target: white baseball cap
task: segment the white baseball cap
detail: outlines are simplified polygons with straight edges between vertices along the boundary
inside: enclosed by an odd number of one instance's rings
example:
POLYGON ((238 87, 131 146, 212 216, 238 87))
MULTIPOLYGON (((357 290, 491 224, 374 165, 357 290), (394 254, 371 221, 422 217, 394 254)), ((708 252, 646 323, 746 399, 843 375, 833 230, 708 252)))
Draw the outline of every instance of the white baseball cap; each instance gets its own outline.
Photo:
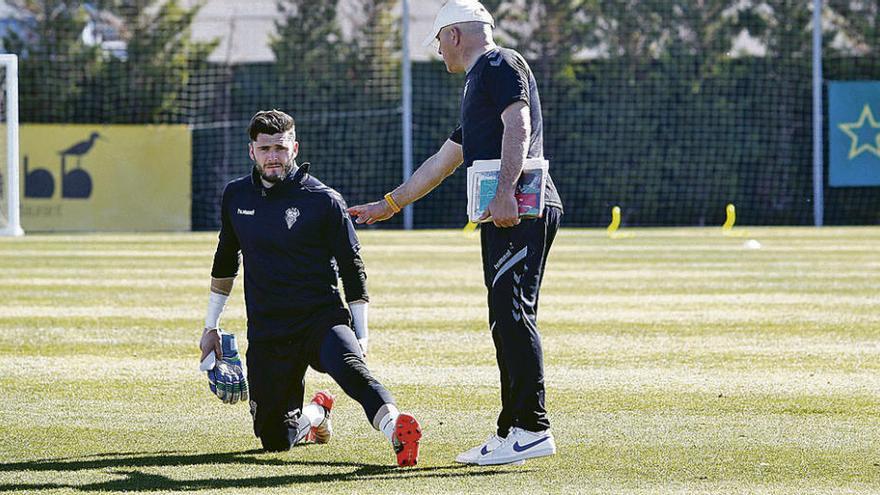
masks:
POLYGON ((486 8, 479 1, 473 0, 449 0, 440 10, 435 18, 431 31, 422 43, 426 47, 431 46, 435 41, 441 30, 445 27, 455 24, 465 22, 480 22, 488 24, 494 28, 495 26, 493 18, 486 8))

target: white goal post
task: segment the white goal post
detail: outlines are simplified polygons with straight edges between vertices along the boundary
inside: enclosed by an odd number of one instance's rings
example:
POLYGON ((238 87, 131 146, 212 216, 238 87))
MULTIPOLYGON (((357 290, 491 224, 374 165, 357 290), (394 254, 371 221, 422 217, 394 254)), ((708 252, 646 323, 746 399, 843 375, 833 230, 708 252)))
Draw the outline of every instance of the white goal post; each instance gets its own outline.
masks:
POLYGON ((19 146, 18 95, 18 59, 16 55, 8 54, 0 54, 0 68, 5 74, 5 95, 2 107, 3 114, 0 118, 0 123, 5 124, 6 130, 6 167, 3 173, 2 190, 0 194, 4 204, 0 208, 0 236, 20 236, 24 234, 20 221, 19 146))

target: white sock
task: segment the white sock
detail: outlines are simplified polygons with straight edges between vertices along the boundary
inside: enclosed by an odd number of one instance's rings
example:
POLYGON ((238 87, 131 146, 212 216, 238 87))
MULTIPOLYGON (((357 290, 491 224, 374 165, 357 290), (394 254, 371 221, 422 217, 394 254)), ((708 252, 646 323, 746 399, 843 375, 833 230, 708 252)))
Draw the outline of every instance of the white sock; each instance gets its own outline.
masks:
POLYGON ((399 415, 399 410, 392 404, 386 404, 387 412, 379 422, 379 428, 390 442, 392 441, 394 431, 397 418, 399 415))
POLYGON ((313 427, 320 425, 325 418, 326 410, 321 406, 317 404, 311 403, 302 408, 302 416, 308 419, 309 423, 313 427))

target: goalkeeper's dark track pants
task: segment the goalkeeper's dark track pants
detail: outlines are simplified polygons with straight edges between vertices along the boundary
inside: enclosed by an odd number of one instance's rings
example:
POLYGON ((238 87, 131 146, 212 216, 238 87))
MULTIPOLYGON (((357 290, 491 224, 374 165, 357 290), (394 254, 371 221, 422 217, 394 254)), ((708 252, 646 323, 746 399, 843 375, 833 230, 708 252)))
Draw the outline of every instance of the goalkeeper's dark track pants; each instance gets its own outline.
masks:
POLYGON ((302 333, 305 337, 296 339, 248 343, 247 364, 255 435, 260 438, 265 449, 273 451, 286 450, 292 446, 292 441, 296 436, 296 425, 302 409, 305 389, 304 376, 308 365, 320 372, 329 374, 346 394, 361 404, 371 423, 379 410, 386 403, 394 404, 393 398, 383 385, 373 378, 364 362, 360 347, 350 327, 343 325, 334 325, 327 328, 318 328, 302 333))
POLYGON ((496 358, 500 372, 502 409, 497 422, 499 435, 506 437, 511 426, 533 431, 545 430, 550 426, 546 412, 542 346, 537 324, 538 297, 548 253, 559 227, 562 213, 558 207, 546 207, 543 218, 524 219, 515 227, 499 228, 490 223, 481 224, 482 259, 485 283, 488 291, 489 323, 496 351, 496 358))

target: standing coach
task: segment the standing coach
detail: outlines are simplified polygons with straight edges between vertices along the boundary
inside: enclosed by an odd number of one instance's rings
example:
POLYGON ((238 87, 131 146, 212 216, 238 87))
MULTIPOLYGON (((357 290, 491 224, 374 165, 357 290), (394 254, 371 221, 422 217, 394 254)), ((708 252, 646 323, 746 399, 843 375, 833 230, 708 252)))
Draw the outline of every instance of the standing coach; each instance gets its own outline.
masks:
POLYGON ((482 261, 485 285, 488 291, 489 322, 500 372, 502 409, 497 420, 497 429, 484 443, 462 453, 455 460, 462 463, 483 465, 522 463, 525 459, 556 454, 556 447, 546 412, 542 346, 537 324, 538 295, 549 250, 558 229, 562 213, 562 204, 552 180, 548 177, 543 215, 539 218, 520 219, 514 193, 525 159, 543 157, 543 126, 540 101, 535 79, 527 63, 517 51, 496 46, 493 37, 494 20, 483 5, 474 0, 450 0, 439 11, 425 45, 436 44, 449 73, 466 73, 461 103, 460 123, 437 153, 429 158, 401 185, 386 195, 384 200, 348 208, 359 224, 385 220, 434 189, 462 163, 469 167, 474 160, 501 159, 501 166, 496 194, 484 216, 493 220, 481 228, 482 261))

